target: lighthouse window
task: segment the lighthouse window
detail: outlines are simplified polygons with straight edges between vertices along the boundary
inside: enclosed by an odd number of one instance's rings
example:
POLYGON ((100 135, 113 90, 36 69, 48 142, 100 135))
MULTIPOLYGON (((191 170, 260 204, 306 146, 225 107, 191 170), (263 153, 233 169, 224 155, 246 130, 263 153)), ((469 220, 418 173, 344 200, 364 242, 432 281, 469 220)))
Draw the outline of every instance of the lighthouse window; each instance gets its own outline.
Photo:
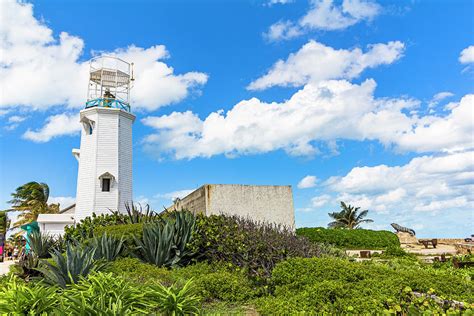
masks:
POLYGON ((93 132, 93 126, 91 122, 85 122, 83 123, 85 131, 87 135, 91 135, 93 132))
POLYGON ((109 178, 103 178, 102 181, 102 192, 110 192, 110 185, 111 179, 109 178))

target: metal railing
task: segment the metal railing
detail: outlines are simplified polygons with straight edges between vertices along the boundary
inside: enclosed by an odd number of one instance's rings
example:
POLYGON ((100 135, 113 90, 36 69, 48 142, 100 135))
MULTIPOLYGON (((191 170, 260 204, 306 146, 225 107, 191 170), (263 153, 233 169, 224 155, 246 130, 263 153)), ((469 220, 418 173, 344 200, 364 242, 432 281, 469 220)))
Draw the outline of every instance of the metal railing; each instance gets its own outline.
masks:
POLYGON ((131 112, 131 108, 129 104, 127 104, 122 101, 112 98, 98 98, 96 99, 90 100, 86 102, 86 106, 85 108, 99 107, 110 108, 115 108, 123 110, 129 112, 131 112))

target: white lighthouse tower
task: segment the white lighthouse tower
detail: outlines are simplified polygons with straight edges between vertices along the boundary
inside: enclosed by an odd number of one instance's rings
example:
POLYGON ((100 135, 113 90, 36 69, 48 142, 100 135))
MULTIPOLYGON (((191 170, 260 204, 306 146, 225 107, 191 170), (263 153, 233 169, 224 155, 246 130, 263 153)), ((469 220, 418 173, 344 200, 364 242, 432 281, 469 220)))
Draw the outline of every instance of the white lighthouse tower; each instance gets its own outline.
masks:
POLYGON ((125 204, 132 202, 132 127, 135 117, 131 112, 130 103, 130 91, 133 75, 132 65, 116 57, 97 57, 90 62, 90 74, 88 90, 88 97, 85 108, 80 113, 80 121, 82 125, 80 150, 73 149, 73 153, 79 162, 75 212, 74 218, 76 222, 95 213, 98 214, 107 213, 111 210, 125 212, 125 204))

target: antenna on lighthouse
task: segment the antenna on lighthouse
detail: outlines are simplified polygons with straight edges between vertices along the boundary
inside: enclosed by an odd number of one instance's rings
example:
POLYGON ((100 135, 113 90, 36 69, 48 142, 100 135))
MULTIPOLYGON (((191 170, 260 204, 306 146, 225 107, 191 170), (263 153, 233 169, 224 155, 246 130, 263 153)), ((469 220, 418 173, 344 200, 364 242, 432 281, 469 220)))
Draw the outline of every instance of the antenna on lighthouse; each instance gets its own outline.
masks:
POLYGON ((88 96, 86 104, 86 108, 96 107, 117 108, 131 113, 130 102, 130 94, 131 84, 134 80, 133 75, 133 65, 119 58, 111 56, 101 56, 92 59, 90 62, 90 72, 88 90, 88 96))

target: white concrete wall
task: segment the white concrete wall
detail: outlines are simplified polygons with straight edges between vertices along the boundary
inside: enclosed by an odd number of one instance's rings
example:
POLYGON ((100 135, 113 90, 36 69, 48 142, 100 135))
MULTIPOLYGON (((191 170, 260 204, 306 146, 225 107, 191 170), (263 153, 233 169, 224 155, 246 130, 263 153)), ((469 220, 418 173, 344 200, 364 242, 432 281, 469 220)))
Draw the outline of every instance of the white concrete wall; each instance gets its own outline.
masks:
POLYGON ((63 236, 64 234, 64 228, 69 225, 71 225, 74 223, 39 223, 40 231, 42 233, 49 234, 47 235, 54 236, 63 236))
POLYGON ((279 186, 235 185, 221 185, 206 185, 206 215, 219 214, 238 215, 238 216, 251 218, 252 220, 283 225, 293 229, 295 228, 294 209, 292 191, 291 186, 279 186))
POLYGON ((132 199, 132 126, 135 115, 116 109, 95 107, 81 111, 81 119, 85 117, 95 122, 93 133, 90 136, 84 128, 81 133, 81 143, 76 201, 76 208, 75 217, 77 221, 89 216, 94 212, 98 214, 107 213, 111 210, 125 211, 124 202, 132 199), (102 192, 100 177, 105 173, 113 175, 115 179, 111 181, 111 187, 109 192, 102 192))

